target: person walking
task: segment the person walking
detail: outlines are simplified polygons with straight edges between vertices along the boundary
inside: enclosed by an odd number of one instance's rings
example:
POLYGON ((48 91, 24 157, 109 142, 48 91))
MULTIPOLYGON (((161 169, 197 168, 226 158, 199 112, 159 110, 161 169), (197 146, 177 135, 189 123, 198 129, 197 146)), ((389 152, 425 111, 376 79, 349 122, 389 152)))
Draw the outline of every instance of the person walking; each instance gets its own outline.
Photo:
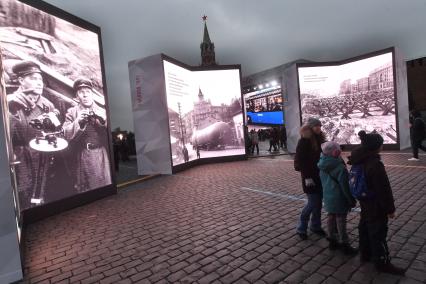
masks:
POLYGON ((349 175, 345 163, 341 157, 341 149, 339 144, 333 141, 326 142, 321 145, 322 152, 320 160, 318 164, 323 191, 324 206, 327 213, 327 218, 329 249, 334 250, 339 248, 347 255, 355 255, 358 251, 350 245, 349 238, 347 232, 347 216, 350 209, 355 207, 356 201, 353 197, 349 189, 349 175))
POLYGON ((426 147, 423 146, 422 143, 425 138, 426 129, 425 128, 425 123, 421 117, 420 113, 419 112, 414 110, 410 114, 410 127, 411 141, 412 147, 413 157, 408 159, 410 161, 420 161, 418 153, 420 149, 426 152, 426 147))
POLYGON ((358 134, 361 140, 361 145, 353 150, 349 158, 349 164, 353 165, 361 165, 363 169, 367 191, 366 197, 359 201, 361 208, 361 217, 359 223, 359 243, 360 257, 362 262, 373 260, 377 270, 383 272, 399 275, 405 275, 405 270, 397 267, 392 264, 386 239, 388 231, 388 220, 395 218, 395 210, 394 200, 390 183, 383 163, 379 154, 382 150, 383 140, 382 135, 375 133, 368 134, 364 131, 360 131, 358 134))
POLYGON ((296 232, 303 240, 307 239, 307 231, 309 220, 310 218, 310 229, 312 232, 324 237, 327 235, 321 226, 322 192, 322 187, 317 164, 319 162, 321 151, 321 144, 325 142, 325 136, 321 129, 321 123, 319 119, 311 117, 308 120, 306 124, 301 127, 300 132, 301 137, 298 142, 294 162, 294 167, 296 171, 300 171, 301 175, 303 192, 307 195, 308 201, 301 213, 297 227, 296 232))

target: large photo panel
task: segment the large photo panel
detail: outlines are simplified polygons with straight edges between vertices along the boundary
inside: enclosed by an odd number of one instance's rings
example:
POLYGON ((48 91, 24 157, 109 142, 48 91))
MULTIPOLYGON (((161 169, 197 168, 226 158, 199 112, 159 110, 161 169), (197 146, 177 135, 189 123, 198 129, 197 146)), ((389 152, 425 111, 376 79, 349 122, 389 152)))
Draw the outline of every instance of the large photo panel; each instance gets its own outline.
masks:
MULTIPOLYGON (((53 14, 16 0, 2 0, 0 4, 1 13, 0 22, 0 43, 3 53, 2 59, 5 70, 3 77, 6 83, 6 94, 9 109, 2 110, 9 113, 10 132, 17 183, 17 191, 21 211, 107 186, 112 184, 110 159, 110 149, 107 110, 104 81, 101 58, 100 32, 84 28, 58 16, 58 8, 53 14)), ((48 7, 44 3, 39 3, 41 7, 48 7)), ((73 17, 68 14, 65 18, 73 17)))
POLYGON ((173 166, 183 164, 198 159, 245 155, 243 127, 243 118, 241 100, 240 69, 193 71, 168 61, 164 59, 164 64, 170 133, 170 140, 173 166))
POLYGON ((344 145, 359 144, 359 138, 357 134, 361 129, 368 132, 375 131, 383 136, 385 144, 398 144, 398 136, 394 82, 393 51, 388 51, 382 54, 338 65, 304 67, 298 66, 298 72, 302 123, 306 122, 309 117, 318 117, 322 123, 322 128, 327 136, 327 140, 332 140, 344 145))

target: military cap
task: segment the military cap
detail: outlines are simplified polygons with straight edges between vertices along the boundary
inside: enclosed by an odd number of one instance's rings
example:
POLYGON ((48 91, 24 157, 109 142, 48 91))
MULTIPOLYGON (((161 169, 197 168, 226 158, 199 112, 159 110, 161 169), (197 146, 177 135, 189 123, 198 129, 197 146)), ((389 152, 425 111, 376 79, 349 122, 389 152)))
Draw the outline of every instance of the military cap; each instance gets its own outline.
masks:
POLYGON ((17 76, 21 77, 26 76, 33 73, 40 73, 41 75, 41 70, 39 65, 32 61, 23 61, 19 63, 18 63, 12 67, 12 70, 17 76))
POLYGON ((91 80, 82 77, 75 80, 73 86, 74 91, 77 92, 78 90, 79 89, 85 87, 93 89, 93 85, 91 81, 91 80))

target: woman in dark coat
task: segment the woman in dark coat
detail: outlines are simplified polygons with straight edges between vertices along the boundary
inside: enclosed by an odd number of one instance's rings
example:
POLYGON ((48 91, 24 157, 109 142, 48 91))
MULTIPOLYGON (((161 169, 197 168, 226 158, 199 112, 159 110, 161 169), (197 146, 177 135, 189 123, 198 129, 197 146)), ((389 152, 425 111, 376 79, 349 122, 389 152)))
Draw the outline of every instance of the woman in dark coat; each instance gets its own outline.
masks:
POLYGON ((413 156, 413 157, 407 160, 412 161, 419 161, 419 157, 418 153, 420 149, 426 152, 426 147, 423 146, 422 143, 425 138, 425 124, 419 112, 417 111, 412 111, 410 114, 410 127, 413 156))
POLYGON ((359 224, 359 246, 361 261, 367 261, 371 260, 375 262, 376 267, 379 271, 393 274, 402 275, 406 272, 402 269, 394 266, 390 261, 389 251, 386 240, 388 229, 388 218, 395 218, 395 209, 394 200, 390 183, 384 165, 381 160, 379 153, 382 149, 383 139, 379 134, 375 133, 367 134, 363 131, 360 131, 361 146, 353 150, 349 159, 349 164, 356 165, 362 165, 364 172, 365 180, 368 192, 371 193, 371 197, 359 201, 361 208, 361 216, 359 224))
POLYGON ((321 122, 315 118, 309 118, 307 123, 301 128, 300 133, 301 137, 298 142, 296 149, 296 153, 294 162, 295 170, 300 171, 301 173, 303 191, 307 196, 308 202, 303 209, 301 213, 299 222, 296 231, 299 236, 303 239, 307 239, 307 230, 309 219, 311 219, 310 230, 322 236, 327 235, 321 226, 322 192, 321 182, 317 165, 319 161, 321 152, 321 144, 325 142, 325 136, 321 129, 321 122))

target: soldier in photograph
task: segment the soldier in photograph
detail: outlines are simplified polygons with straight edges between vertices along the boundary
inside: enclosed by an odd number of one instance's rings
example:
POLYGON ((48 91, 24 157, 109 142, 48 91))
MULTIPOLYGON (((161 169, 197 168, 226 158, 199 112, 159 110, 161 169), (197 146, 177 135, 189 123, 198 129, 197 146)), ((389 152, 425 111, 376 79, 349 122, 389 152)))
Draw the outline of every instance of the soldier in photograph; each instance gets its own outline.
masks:
POLYGON ((78 100, 78 104, 68 109, 63 127, 65 136, 70 143, 75 159, 71 161, 71 171, 75 176, 74 186, 77 192, 83 192, 105 186, 111 183, 110 168, 108 153, 107 151, 108 139, 106 111, 95 103, 93 86, 91 81, 85 78, 81 78, 74 81, 73 88, 78 100))
POLYGON ((37 129, 31 126, 30 122, 44 114, 49 114, 51 118, 57 119, 58 112, 50 101, 43 96, 44 84, 41 69, 37 63, 30 61, 22 61, 12 67, 12 71, 17 77, 19 87, 14 93, 7 95, 10 117, 10 124, 13 152, 17 163, 15 167, 17 184, 21 209, 24 210, 36 205, 43 204, 49 176, 54 166, 54 157, 52 153, 36 151, 29 146, 30 141, 36 137, 42 135, 41 129, 37 129))

